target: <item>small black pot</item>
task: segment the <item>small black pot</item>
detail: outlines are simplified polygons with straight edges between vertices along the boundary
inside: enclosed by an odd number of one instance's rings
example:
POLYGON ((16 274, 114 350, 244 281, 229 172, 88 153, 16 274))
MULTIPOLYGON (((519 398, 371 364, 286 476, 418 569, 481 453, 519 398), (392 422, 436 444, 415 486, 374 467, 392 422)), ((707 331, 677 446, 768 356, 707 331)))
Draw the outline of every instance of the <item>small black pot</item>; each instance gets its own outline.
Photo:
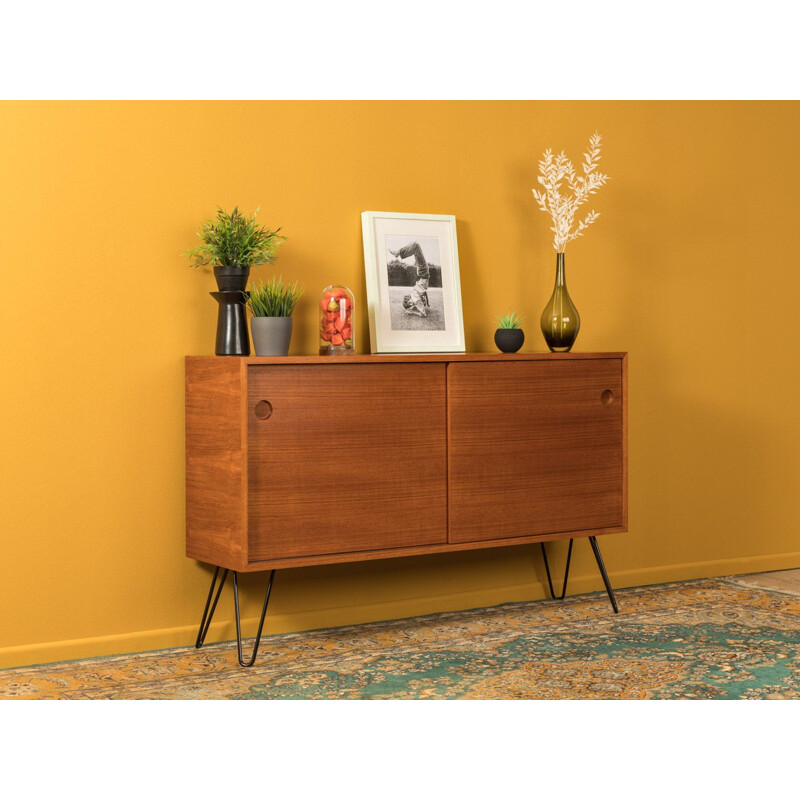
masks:
POLYGON ((242 268, 226 266, 215 266, 213 269, 219 292, 236 291, 245 291, 250 271, 250 267, 246 267, 242 268))
POLYGON ((499 350, 505 353, 515 353, 521 348, 524 342, 524 333, 522 329, 516 328, 512 329, 500 328, 495 331, 494 339, 495 343, 499 350))

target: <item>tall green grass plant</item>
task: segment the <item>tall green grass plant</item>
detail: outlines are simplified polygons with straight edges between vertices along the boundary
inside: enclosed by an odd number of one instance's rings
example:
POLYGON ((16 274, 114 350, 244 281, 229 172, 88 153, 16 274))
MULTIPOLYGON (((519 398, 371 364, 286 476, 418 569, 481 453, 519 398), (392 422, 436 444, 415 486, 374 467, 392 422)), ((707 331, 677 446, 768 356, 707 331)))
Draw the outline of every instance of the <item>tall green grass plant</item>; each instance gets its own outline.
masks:
POLYGON ((302 294, 302 290, 298 288, 296 282, 285 285, 282 277, 273 277, 270 281, 251 286, 247 303, 249 309, 254 317, 291 317, 294 310, 302 294))

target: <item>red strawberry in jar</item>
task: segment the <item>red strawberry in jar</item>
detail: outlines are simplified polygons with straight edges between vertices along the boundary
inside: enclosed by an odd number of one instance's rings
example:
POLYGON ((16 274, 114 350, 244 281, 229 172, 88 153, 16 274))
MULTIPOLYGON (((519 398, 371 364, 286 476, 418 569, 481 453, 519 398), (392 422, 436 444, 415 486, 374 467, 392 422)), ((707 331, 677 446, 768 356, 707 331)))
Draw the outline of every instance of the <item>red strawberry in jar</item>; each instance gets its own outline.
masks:
POLYGON ((352 292, 346 287, 334 285, 328 287, 323 291, 320 301, 320 340, 319 349, 320 355, 348 355, 354 353, 354 300, 352 292))

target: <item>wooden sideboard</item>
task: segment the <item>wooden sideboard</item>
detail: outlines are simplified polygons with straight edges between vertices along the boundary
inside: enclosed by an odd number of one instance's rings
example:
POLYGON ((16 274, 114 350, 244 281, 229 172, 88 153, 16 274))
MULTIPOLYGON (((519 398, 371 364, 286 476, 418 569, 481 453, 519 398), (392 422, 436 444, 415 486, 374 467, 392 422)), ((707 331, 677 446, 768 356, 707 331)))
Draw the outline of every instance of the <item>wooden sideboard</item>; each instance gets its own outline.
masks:
POLYGON ((627 529, 626 353, 571 353, 567 354, 465 354, 326 357, 186 357, 186 555, 234 573, 243 572, 541 542, 561 538, 590 537, 613 602, 594 536, 627 529))

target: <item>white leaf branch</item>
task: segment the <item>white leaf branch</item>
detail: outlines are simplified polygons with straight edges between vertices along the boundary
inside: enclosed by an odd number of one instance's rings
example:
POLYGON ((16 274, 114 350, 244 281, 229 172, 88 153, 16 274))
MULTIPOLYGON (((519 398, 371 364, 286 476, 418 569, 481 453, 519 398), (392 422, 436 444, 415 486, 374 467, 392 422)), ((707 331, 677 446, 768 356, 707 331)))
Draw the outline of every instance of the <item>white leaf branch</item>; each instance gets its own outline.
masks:
POLYGON ((553 222, 551 230, 554 234, 554 248, 558 253, 563 253, 568 242, 584 235, 584 230, 595 221, 600 214, 592 210, 575 226, 575 215, 578 209, 609 180, 609 176, 601 173, 597 170, 601 149, 601 136, 596 132, 590 139, 588 152, 584 154, 585 160, 582 164, 583 175, 578 175, 573 165, 564 152, 554 155, 550 149, 546 150, 539 162, 539 172, 538 183, 544 188, 532 190, 540 210, 550 214, 553 222), (564 180, 569 188, 571 196, 562 195, 561 190, 564 180))

